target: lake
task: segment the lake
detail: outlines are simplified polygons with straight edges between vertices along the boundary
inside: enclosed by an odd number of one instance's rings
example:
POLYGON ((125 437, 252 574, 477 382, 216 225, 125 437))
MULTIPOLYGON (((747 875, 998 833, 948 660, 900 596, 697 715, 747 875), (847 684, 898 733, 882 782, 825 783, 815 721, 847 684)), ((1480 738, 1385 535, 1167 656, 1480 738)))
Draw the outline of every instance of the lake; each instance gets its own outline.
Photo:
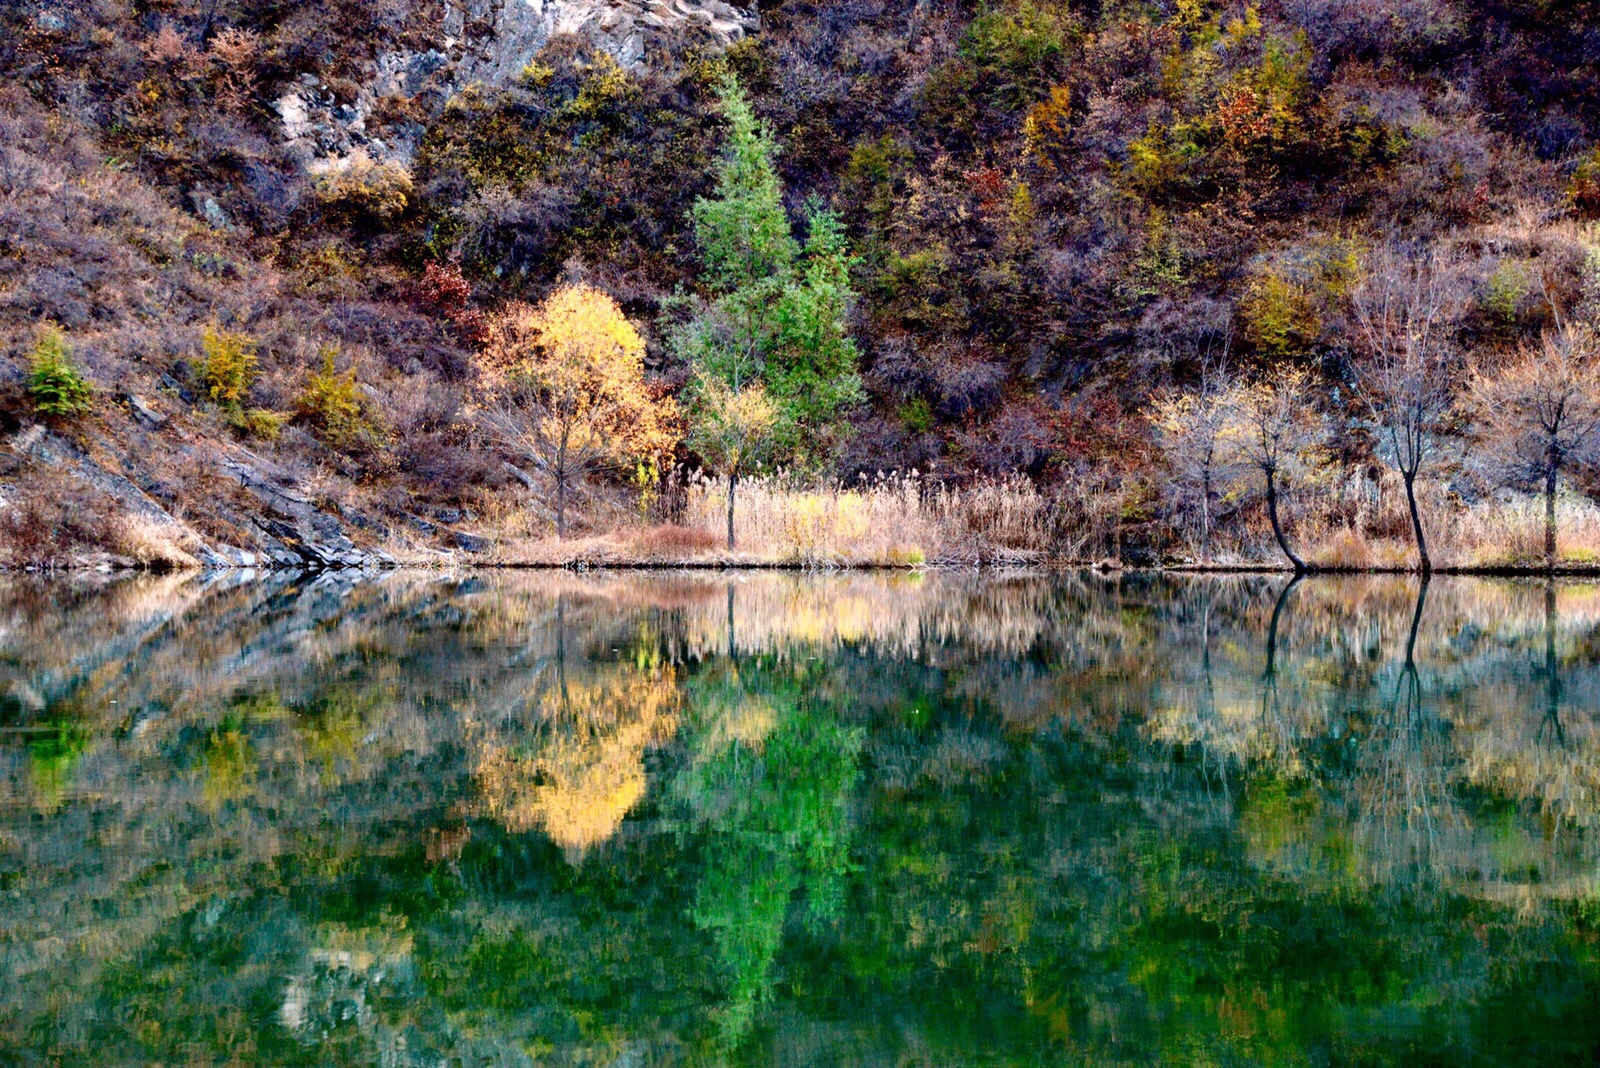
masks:
POLYGON ((395 573, 380 576, 142 577, 118 581, 0 578, 0 1062, 21 1064, 588 1065, 1589 1065, 1600 1046, 1600 584, 1463 579, 1115 575, 395 573))

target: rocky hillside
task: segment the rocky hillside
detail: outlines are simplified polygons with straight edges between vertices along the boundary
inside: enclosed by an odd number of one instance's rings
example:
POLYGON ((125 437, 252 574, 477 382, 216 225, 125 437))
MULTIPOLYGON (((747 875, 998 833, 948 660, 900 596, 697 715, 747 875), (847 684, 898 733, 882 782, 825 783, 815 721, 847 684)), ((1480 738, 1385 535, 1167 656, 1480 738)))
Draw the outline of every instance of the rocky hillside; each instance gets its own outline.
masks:
MULTIPOLYGON (((1600 6, 1589 0, 1304 0, 785 2, 752 9, 717 0, 271 0, 25 1, 0 6, 0 524, 11 564, 103 551, 122 558, 345 563, 472 552, 499 533, 534 531, 544 520, 520 473, 473 429, 483 315, 577 278, 610 292, 650 336, 650 369, 670 389, 683 379, 655 329, 666 297, 697 282, 688 208, 708 187, 723 134, 713 87, 732 70, 777 138, 791 208, 820 197, 846 220, 859 298, 852 323, 868 391, 833 473, 916 468, 954 478, 1019 472, 1046 488, 1070 479, 1144 480, 1155 462, 1143 409, 1153 390, 1193 381, 1203 360, 1223 352, 1242 370, 1288 361, 1315 369, 1336 406, 1350 356, 1348 292, 1370 247, 1395 242, 1449 256, 1471 293, 1456 330, 1464 346, 1497 350, 1534 336, 1579 297, 1587 224, 1600 210, 1600 6), (42 420, 23 383, 46 324, 55 324, 94 391, 89 415, 42 420)), ((601 529, 634 506, 597 486, 579 521, 601 529)))

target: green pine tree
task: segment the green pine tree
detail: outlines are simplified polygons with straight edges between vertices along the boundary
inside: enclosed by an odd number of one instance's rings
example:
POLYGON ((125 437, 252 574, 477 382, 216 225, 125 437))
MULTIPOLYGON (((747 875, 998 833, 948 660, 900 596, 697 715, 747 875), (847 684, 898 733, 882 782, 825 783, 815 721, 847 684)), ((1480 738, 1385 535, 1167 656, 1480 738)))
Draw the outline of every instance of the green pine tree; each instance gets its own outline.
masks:
POLYGON ((729 548, 733 547, 732 503, 738 478, 765 462, 814 471, 825 465, 840 439, 845 414, 863 399, 856 348, 848 333, 847 318, 855 297, 849 277, 852 261, 838 216, 815 202, 808 206, 807 239, 803 248, 793 234, 776 168, 777 147, 770 133, 755 116, 738 82, 730 76, 718 90, 730 137, 717 177, 715 196, 697 201, 691 215, 702 258, 705 299, 684 302, 690 313, 669 330, 674 347, 694 371, 686 399, 693 426, 689 440, 728 478, 729 548), (751 391, 762 391, 774 410, 771 420, 758 421, 760 434, 741 426, 737 453, 716 447, 727 435, 727 411, 761 408, 740 398, 751 391))
POLYGON ((72 361, 66 335, 55 325, 45 325, 28 363, 27 390, 37 412, 45 417, 64 418, 85 414, 91 409, 93 389, 72 361))

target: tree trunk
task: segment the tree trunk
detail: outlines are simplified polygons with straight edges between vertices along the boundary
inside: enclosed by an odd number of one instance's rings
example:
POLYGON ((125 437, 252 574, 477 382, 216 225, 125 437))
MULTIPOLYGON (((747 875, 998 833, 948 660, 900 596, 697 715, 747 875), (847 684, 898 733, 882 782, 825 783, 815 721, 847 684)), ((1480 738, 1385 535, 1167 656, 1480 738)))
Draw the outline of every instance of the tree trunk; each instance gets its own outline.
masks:
POLYGON ((564 538, 566 529, 565 517, 567 482, 565 473, 557 474, 556 485, 557 495, 556 520, 556 528, 558 540, 564 538))
POLYGON ((734 527, 735 507, 735 498, 737 475, 735 471, 730 470, 728 477, 727 522, 727 547, 729 551, 735 550, 735 531, 734 527))
POLYGON ((565 594, 557 594, 556 610, 557 663, 556 663, 558 687, 564 710, 567 706, 569 701, 565 668, 565 594))
POLYGON ((1406 646, 1404 668, 1415 675, 1415 647, 1431 579, 1431 575, 1425 571, 1421 578, 1406 646))
POLYGON ((1297 575, 1305 573, 1308 569, 1306 565, 1291 549, 1286 538, 1281 524, 1278 507, 1278 498, 1274 471, 1266 473, 1269 515, 1274 535, 1281 550, 1292 565, 1297 575))
POLYGON ((1271 615, 1267 637, 1266 660, 1264 679, 1270 680, 1276 677, 1276 655, 1280 620, 1285 606, 1292 591, 1301 580, 1301 574, 1297 572, 1295 576, 1280 592, 1271 615))
POLYGON ((1419 560, 1420 573, 1425 577, 1431 574, 1431 559, 1429 555, 1414 489, 1415 472, 1402 474, 1419 560))
POLYGON ((1535 739, 1542 740, 1548 726, 1556 744, 1565 747, 1564 729, 1559 714, 1561 691, 1555 647, 1556 593, 1553 578, 1547 578, 1545 590, 1545 651, 1546 703, 1545 718, 1535 739))
POLYGON ((1209 507, 1211 491, 1211 472, 1209 467, 1203 472, 1202 485, 1201 518, 1201 563, 1203 567, 1209 568, 1211 562, 1210 555, 1210 520, 1209 507))
POLYGON ((1545 483, 1545 570, 1554 570, 1557 549, 1556 530, 1556 496, 1558 469, 1554 462, 1548 462, 1545 483))

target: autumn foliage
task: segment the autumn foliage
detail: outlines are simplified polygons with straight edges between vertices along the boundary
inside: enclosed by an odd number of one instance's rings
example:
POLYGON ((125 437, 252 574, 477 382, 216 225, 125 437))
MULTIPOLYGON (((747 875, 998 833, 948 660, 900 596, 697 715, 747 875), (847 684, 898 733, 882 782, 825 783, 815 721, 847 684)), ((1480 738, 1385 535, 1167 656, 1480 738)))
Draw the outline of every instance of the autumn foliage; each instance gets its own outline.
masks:
POLYGON ((488 394, 481 420, 487 432, 506 449, 531 464, 555 486, 557 534, 564 534, 567 497, 573 484, 591 474, 670 451, 679 437, 677 403, 645 378, 643 339, 613 299, 595 288, 569 285, 556 291, 539 306, 514 301, 491 321, 481 363, 488 394))

